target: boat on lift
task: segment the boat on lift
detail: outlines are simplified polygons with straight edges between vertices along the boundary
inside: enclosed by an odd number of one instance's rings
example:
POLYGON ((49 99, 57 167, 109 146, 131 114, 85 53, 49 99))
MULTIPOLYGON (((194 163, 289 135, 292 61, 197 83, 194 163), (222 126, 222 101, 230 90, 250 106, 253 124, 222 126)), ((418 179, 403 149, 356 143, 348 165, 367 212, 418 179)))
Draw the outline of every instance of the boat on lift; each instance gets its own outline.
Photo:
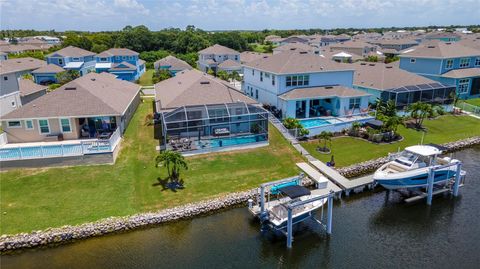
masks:
POLYGON ((428 181, 429 171, 431 167, 439 167, 435 170, 434 177, 434 184, 444 183, 456 175, 456 166, 441 167, 450 164, 457 163, 460 161, 446 157, 440 157, 442 150, 438 147, 431 145, 418 145, 408 147, 401 153, 394 155, 393 160, 383 165, 374 173, 373 177, 374 181, 387 189, 399 189, 406 188, 427 187, 428 181))

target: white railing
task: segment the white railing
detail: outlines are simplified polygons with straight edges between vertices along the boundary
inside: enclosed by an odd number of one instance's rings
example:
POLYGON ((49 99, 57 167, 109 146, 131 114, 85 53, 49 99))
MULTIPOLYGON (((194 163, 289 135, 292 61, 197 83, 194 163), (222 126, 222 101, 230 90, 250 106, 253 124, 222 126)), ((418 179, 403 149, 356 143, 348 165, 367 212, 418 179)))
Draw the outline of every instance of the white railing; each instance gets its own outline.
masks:
MULTIPOLYGON (((326 119, 330 123, 323 125, 306 128, 309 132, 308 137, 311 137, 319 134, 324 131, 329 132, 341 132, 343 129, 350 128, 353 122, 358 122, 363 123, 370 120, 374 119, 374 117, 367 114, 361 113, 363 114, 355 114, 351 116, 347 116, 331 118, 326 119)), ((300 136, 300 129, 288 129, 288 133, 293 136, 297 138, 300 136)))
POLYGON ((0 146, 4 145, 8 143, 7 136, 5 132, 4 132, 0 134, 0 146))
POLYGON ((457 107, 464 111, 470 112, 476 115, 479 115, 480 117, 480 107, 478 106, 472 105, 465 102, 458 102, 456 106, 457 107))
POLYGON ((57 157, 78 156, 90 154, 106 153, 113 152, 121 139, 121 133, 118 127, 108 139, 77 140, 79 142, 65 141, 62 143, 57 143, 48 145, 26 146, 19 145, 15 147, 6 147, 0 148, 0 161, 12 160, 35 159, 40 158, 57 157))

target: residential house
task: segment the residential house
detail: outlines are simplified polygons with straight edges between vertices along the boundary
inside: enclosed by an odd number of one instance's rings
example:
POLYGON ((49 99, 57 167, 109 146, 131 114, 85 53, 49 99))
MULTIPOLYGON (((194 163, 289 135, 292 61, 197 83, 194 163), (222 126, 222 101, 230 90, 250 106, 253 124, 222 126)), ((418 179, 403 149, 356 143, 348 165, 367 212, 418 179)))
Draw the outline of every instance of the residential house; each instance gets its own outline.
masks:
POLYGON ((412 39, 405 38, 403 39, 382 39, 375 41, 369 42, 380 47, 380 50, 383 54, 392 55, 392 56, 400 54, 400 52, 411 47, 415 46, 419 44, 418 42, 412 39))
POLYGON ((188 63, 184 61, 173 56, 170 55, 155 62, 154 63, 154 69, 157 70, 166 70, 170 72, 170 74, 174 76, 176 73, 185 70, 189 70, 193 69, 188 63))
POLYGON ((464 46, 459 43, 445 42, 436 40, 424 43, 416 47, 411 48, 400 55, 400 68, 404 70, 418 74, 442 83, 448 85, 455 85, 457 89, 457 93, 462 98, 480 97, 480 50, 473 48, 464 46))
POLYGON ((242 73, 242 66, 240 62, 228 59, 229 60, 224 61, 218 65, 218 70, 220 71, 224 71, 230 74, 234 72, 241 73, 242 73))
POLYGON ((201 71, 206 72, 210 69, 214 72, 217 72, 218 65, 227 60, 231 60, 240 63, 240 53, 235 50, 229 48, 221 45, 216 44, 198 52, 199 56, 199 59, 197 63, 198 67, 201 71))
POLYGON ((64 140, 74 140, 96 138, 102 135, 110 135, 117 130, 120 134, 124 132, 140 101, 139 93, 140 89, 138 85, 116 79, 113 75, 105 73, 100 74, 90 73, 66 84, 53 91, 34 100, 2 117, 2 121, 9 143, 25 143, 64 140))
POLYGON ((0 61, 8 60, 8 54, 3 52, 0 52, 0 61))
POLYGON ((243 51, 245 52, 240 53, 240 56, 241 64, 249 63, 249 62, 271 55, 270 53, 263 53, 247 51, 243 51))
POLYGON ((281 110, 281 117, 304 118, 311 118, 325 116, 342 116, 357 113, 368 107, 369 94, 353 89, 354 69, 347 64, 338 63, 329 59, 311 53, 294 51, 276 54, 253 61, 244 65, 244 78, 243 89, 245 93, 265 105, 274 106, 281 110))
POLYGON ((281 53, 287 51, 305 51, 310 53, 319 54, 320 50, 318 47, 314 47, 305 43, 292 42, 284 45, 282 45, 273 49, 273 54, 281 53))
POLYGON ((66 71, 63 68, 57 65, 53 64, 49 64, 45 66, 32 71, 32 74, 34 78, 34 81, 39 84, 46 85, 54 83, 57 83, 57 79, 56 74, 66 71))
POLYGON ((428 41, 433 40, 437 40, 447 42, 455 42, 460 40, 461 38, 462 37, 458 34, 453 32, 435 31, 427 34, 424 36, 424 40, 428 41))
POLYGON ((37 84, 31 80, 22 78, 20 79, 19 80, 19 85, 20 97, 22 106, 40 97, 41 96, 46 94, 47 92, 48 87, 43 85, 37 84))
POLYGON ((140 77, 145 71, 145 61, 139 59, 139 53, 129 49, 121 48, 112 48, 95 55, 95 69, 97 73, 106 72, 113 74, 119 79, 130 81, 134 81, 140 78, 140 77))
POLYGON ((350 41, 342 42, 334 44, 335 45, 330 45, 330 49, 333 50, 338 50, 343 51, 348 53, 352 53, 363 57, 368 57, 369 54, 373 52, 374 54, 377 50, 377 46, 362 41, 356 40, 352 40, 350 41))
POLYGON ((95 53, 76 47, 72 46, 68 46, 52 53, 47 56, 47 64, 54 64, 59 66, 66 70, 74 70, 79 72, 81 76, 85 75, 90 72, 95 71, 95 53))
POLYGON ((26 74, 30 74, 34 70, 46 66, 46 62, 29 57, 24 58, 19 58, 0 61, 0 117, 18 108, 22 105, 20 93, 20 85, 19 80, 26 74))
POLYGON ((445 109, 450 110, 453 97, 452 95, 455 91, 455 87, 448 85, 444 85, 428 78, 400 69, 397 64, 372 63, 362 62, 358 62, 351 65, 355 70, 353 85, 354 89, 358 89, 370 94, 369 102, 374 104, 378 98, 385 101, 393 100, 398 109, 403 110, 410 104, 420 101, 435 104, 444 105, 445 109))
POLYGON ((178 72, 176 76, 155 84, 155 104, 157 115, 162 125, 161 148, 171 150, 179 151, 185 154, 192 154, 248 147, 268 145, 268 115, 266 111, 257 105, 256 101, 237 90, 226 82, 200 71, 194 69, 178 72))

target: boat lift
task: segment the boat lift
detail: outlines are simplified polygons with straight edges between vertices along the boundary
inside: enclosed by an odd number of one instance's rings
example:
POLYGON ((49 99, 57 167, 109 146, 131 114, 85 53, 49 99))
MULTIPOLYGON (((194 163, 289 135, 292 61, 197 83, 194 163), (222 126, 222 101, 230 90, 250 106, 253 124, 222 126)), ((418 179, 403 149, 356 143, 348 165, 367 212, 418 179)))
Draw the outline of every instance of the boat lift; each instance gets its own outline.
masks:
MULTIPOLYGON (((445 165, 434 167, 430 167, 428 174, 426 192, 423 192, 419 195, 415 196, 405 199, 405 202, 410 203, 422 199, 426 197, 426 201, 427 205, 431 205, 433 196, 434 195, 447 192, 451 192, 454 197, 457 197, 459 193, 459 188, 463 186, 465 181, 466 171, 462 170, 462 161, 457 161, 445 165), (456 167, 455 175, 448 180, 444 183, 436 184, 434 183, 435 173, 438 170, 450 167, 456 167), (435 190, 434 188, 435 185, 441 186, 435 190)), ((447 179, 449 176, 447 173, 447 179)))
POLYGON ((332 231, 333 199, 335 192, 331 190, 325 194, 325 189, 316 189, 311 191, 311 195, 322 194, 306 200, 297 201, 293 200, 270 200, 270 193, 281 187, 290 186, 293 184, 300 185, 304 176, 303 172, 298 176, 265 183, 260 186, 260 193, 257 193, 257 204, 253 205, 253 199, 248 199, 248 206, 251 213, 259 218, 262 223, 267 223, 269 227, 282 232, 287 238, 287 247, 291 249, 293 240, 293 224, 301 222, 308 218, 312 218, 324 228, 329 236, 332 231), (321 219, 317 220, 310 211, 304 219, 294 221, 293 216, 293 209, 324 199, 327 199, 327 212, 326 221, 323 220, 323 209, 324 203, 321 207, 321 219), (273 223, 269 222, 270 214, 267 209, 267 206, 273 204, 283 206, 287 211, 287 226, 275 226, 273 223))

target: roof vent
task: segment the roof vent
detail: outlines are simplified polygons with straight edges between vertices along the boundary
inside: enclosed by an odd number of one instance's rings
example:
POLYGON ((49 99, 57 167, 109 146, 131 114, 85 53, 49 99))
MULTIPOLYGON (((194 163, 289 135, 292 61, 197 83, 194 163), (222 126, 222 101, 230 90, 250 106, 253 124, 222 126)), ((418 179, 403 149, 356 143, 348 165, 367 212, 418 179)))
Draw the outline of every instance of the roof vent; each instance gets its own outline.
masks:
POLYGON ((267 56, 263 56, 264 59, 265 57, 265 59, 269 57, 267 56))
POLYGON ((76 87, 67 87, 63 90, 76 90, 76 87))
POLYGON ((307 54, 309 52, 303 51, 301 51, 300 54, 307 54))
POLYGON ((367 64, 363 62, 361 63, 359 64, 361 65, 365 65, 367 64))
POLYGON ((451 45, 453 43, 449 42, 444 43, 447 45, 451 45))
POLYGON ((96 81, 96 78, 91 78, 91 81, 96 81))
POLYGON ((375 66, 375 64, 371 63, 370 62, 369 66, 375 66))
POLYGON ((435 46, 427 46, 427 48, 435 48, 435 46))
POLYGON ((393 66, 386 66, 387 69, 389 69, 393 68, 393 66))
POLYGON ((325 89, 333 89, 333 86, 325 86, 325 89))
POLYGON ((210 82, 208 81, 201 81, 200 84, 210 84, 210 82))

